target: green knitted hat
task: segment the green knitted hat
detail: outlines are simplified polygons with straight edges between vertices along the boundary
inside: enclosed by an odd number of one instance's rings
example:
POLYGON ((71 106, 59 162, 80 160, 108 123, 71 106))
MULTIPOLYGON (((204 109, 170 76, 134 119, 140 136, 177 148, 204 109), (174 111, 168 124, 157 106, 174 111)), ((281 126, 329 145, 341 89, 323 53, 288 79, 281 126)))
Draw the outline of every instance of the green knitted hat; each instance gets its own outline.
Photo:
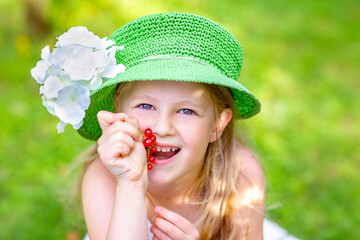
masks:
POLYGON ((230 88, 237 106, 237 114, 239 118, 248 118, 259 112, 261 104, 255 96, 237 81, 243 62, 243 50, 240 44, 232 34, 218 24, 204 17, 192 14, 182 13, 162 13, 145 16, 134 20, 115 31, 110 37, 118 46, 124 46, 124 50, 118 51, 116 55, 117 62, 126 65, 126 71, 120 74, 104 83, 90 95, 91 102, 82 125, 78 131, 83 137, 95 140, 99 138, 102 133, 97 118, 97 113, 101 110, 114 111, 114 96, 118 83, 134 81, 161 80, 186 81, 222 85, 230 88))

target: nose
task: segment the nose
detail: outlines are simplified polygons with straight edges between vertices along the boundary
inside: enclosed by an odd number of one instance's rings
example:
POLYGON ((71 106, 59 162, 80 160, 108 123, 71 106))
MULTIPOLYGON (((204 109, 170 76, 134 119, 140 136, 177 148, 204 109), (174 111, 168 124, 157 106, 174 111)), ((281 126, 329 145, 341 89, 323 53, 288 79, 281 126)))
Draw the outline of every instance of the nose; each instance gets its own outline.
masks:
POLYGON ((154 119, 153 132, 160 137, 170 136, 175 134, 176 131, 173 120, 171 117, 171 113, 163 112, 159 113, 158 113, 156 118, 154 119))

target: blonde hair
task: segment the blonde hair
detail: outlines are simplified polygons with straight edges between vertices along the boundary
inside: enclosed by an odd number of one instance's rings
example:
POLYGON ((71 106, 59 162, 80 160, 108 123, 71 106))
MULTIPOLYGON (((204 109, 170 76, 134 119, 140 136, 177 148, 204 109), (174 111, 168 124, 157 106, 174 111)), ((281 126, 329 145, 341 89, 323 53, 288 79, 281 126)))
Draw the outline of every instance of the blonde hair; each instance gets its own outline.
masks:
MULTIPOLYGON (((241 227, 239 221, 236 221, 237 215, 234 214, 239 206, 239 199, 240 195, 237 190, 237 182, 239 178, 240 165, 239 156, 235 156, 234 145, 237 141, 234 136, 234 118, 232 118, 221 135, 216 141, 209 143, 206 153, 203 167, 194 186, 190 191, 190 193, 194 200, 191 204, 195 204, 199 205, 201 214, 195 224, 200 233, 200 239, 212 240, 215 239, 234 239, 239 232, 241 227)), ((202 84, 209 92, 214 104, 215 111, 215 121, 224 109, 231 108, 235 114, 235 104, 231 92, 228 88, 218 85, 202 84)), ((124 83, 118 85, 114 98, 114 102, 115 110, 118 111, 122 98, 132 87, 132 82, 124 83)), ((96 142, 90 149, 83 154, 84 169, 81 178, 89 165, 98 157, 96 142)))
MULTIPOLYGON (((232 239, 240 231, 234 220, 235 216, 232 215, 234 208, 234 195, 237 191, 236 186, 239 170, 239 160, 235 157, 233 152, 234 136, 234 118, 232 118, 219 138, 217 137, 217 141, 209 143, 205 158, 204 164, 202 170, 199 175, 198 180, 192 192, 197 193, 197 197, 201 210, 201 215, 196 224, 200 232, 200 239, 232 239)), ((215 121, 224 109, 231 108, 235 114, 235 105, 230 89, 217 85, 213 85, 203 84, 209 92, 213 102, 215 110, 215 121)))

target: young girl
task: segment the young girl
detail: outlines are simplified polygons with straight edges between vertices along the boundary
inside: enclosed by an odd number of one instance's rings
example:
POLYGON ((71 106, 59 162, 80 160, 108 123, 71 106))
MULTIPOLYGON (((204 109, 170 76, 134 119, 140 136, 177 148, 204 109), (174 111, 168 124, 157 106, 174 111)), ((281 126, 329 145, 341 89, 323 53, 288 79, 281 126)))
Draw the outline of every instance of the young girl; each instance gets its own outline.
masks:
POLYGON ((120 28, 110 37, 111 41, 99 38, 82 27, 73 28, 59 38, 53 53, 46 46, 42 51, 42 59, 32 71, 32 75, 41 86, 43 103, 50 113, 62 119, 57 128, 61 132, 66 124, 72 124, 83 137, 97 141, 87 153, 82 181, 82 203, 90 239, 180 239, 262 239, 264 214, 264 175, 255 157, 234 134, 234 120, 251 117, 260 111, 260 102, 254 95, 237 81, 243 63, 243 50, 234 36, 218 24, 204 17, 182 13, 165 13, 146 16, 135 20, 120 28), (102 83, 102 77, 110 79, 102 83))
POLYGON ((243 52, 239 43, 228 31, 210 20, 196 15, 180 13, 167 13, 147 16, 134 20, 116 31, 110 38, 119 46, 124 46, 124 50, 117 52, 116 59, 127 67, 125 72, 106 82, 92 93, 90 106, 86 113, 83 125, 78 131, 83 136, 97 141, 89 152, 82 183, 82 198, 84 214, 90 239, 262 239, 264 212, 264 176, 256 158, 234 135, 234 120, 249 117, 259 112, 260 104, 256 97, 237 81, 242 66, 243 52), (157 149, 151 171, 147 166, 147 153, 143 143, 145 129, 151 129, 156 139, 154 145, 157 149))

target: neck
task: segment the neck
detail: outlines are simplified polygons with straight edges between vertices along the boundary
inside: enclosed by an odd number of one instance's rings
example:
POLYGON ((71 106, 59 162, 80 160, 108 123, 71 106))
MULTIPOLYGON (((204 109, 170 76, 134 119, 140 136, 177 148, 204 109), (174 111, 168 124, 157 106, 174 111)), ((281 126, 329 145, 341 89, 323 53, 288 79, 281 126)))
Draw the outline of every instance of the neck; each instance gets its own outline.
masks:
POLYGON ((151 185, 151 184, 148 186, 147 195, 149 199, 150 200, 156 205, 160 205, 166 207, 176 206, 186 204, 188 204, 191 198, 190 193, 190 191, 193 186, 193 184, 188 184, 176 182, 170 185, 162 186, 164 185, 151 185))
POLYGON ((197 214, 198 204, 191 204, 194 200, 194 196, 190 193, 193 187, 193 182, 185 181, 176 181, 178 182, 168 185, 153 185, 149 184, 146 196, 147 200, 148 218, 151 219, 155 215, 154 210, 155 206, 161 206, 166 208, 184 217, 190 221, 195 222, 197 218, 197 214))
POLYGON ((149 181, 147 191, 149 198, 153 200, 155 204, 160 205, 164 207, 174 205, 174 206, 179 205, 188 204, 195 199, 191 194, 192 191, 196 182, 198 182, 199 175, 201 171, 202 165, 202 161, 195 169, 187 174, 176 180, 170 178, 170 179, 162 181, 158 179, 154 179, 149 181))

